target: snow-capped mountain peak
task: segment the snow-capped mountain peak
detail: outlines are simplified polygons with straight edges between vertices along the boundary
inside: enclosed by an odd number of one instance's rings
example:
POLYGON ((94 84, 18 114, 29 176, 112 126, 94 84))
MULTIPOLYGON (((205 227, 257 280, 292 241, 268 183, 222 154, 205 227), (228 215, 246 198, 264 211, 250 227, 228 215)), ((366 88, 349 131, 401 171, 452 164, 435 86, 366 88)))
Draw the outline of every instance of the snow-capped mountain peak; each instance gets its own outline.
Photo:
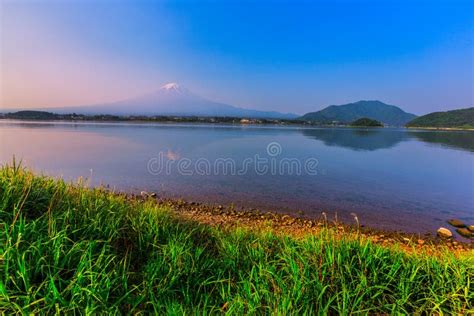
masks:
POLYGON ((228 117, 270 118, 294 118, 296 115, 245 109, 209 100, 193 93, 189 90, 175 82, 171 82, 162 86, 156 91, 143 95, 111 103, 80 107, 76 109, 68 108, 68 113, 72 111, 77 113, 96 114, 137 115, 162 115, 185 116, 205 116, 228 117))
POLYGON ((183 88, 177 83, 173 82, 163 85, 160 89, 161 90, 170 91, 183 92, 183 88))

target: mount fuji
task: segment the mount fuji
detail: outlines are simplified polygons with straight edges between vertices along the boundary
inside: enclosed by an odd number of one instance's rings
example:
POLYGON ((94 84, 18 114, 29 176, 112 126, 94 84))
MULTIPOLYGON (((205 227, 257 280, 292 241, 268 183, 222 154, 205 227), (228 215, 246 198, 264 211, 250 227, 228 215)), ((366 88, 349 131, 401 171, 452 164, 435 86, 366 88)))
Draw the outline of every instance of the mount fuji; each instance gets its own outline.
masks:
POLYGON ((291 119, 298 116, 290 113, 281 113, 273 111, 263 111, 241 108, 230 105, 212 101, 195 94, 176 83, 169 83, 162 86, 156 91, 148 94, 111 103, 62 108, 60 109, 47 109, 62 113, 99 114, 130 115, 155 115, 178 116, 197 116, 220 117, 240 117, 257 118, 280 119, 291 119))

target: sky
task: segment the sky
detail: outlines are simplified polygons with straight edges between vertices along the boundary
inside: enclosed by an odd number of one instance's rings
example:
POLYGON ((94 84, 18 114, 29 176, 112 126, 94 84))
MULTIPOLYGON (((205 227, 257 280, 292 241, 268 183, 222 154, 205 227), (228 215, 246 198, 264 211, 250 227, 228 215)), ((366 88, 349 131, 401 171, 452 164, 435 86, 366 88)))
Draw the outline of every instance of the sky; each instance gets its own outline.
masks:
POLYGON ((151 92, 169 82, 175 82, 208 99, 241 107, 303 114, 334 104, 341 104, 363 100, 379 100, 416 114, 473 106, 474 80, 474 1, 366 0, 304 1, 190 1, 128 1, 96 0, 48 1, 0 0, 0 108, 29 108, 74 106, 111 102, 151 92))

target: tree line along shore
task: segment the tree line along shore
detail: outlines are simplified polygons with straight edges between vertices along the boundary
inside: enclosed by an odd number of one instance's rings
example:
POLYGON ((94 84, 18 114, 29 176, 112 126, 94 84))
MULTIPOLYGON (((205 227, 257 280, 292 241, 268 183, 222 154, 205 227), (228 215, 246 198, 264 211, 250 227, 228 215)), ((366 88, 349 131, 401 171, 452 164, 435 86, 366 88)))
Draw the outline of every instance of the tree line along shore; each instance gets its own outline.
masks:
MULTIPOLYGON (((0 114, 0 119, 32 120, 57 121, 55 120, 70 121, 139 122, 187 123, 234 124, 266 124, 289 125, 332 126, 363 127, 382 127, 386 126, 384 123, 371 117, 359 116, 352 114, 352 119, 343 119, 347 116, 336 116, 324 119, 321 115, 315 116, 304 116, 294 119, 243 118, 239 117, 199 116, 148 115, 121 115, 99 114, 90 115, 73 113, 65 114, 60 114, 43 111, 26 110, 26 111, 11 112, 0 114)), ((418 117, 400 125, 394 125, 400 127, 402 126, 410 128, 452 130, 474 130, 474 108, 463 109, 443 112, 436 112, 418 117)))

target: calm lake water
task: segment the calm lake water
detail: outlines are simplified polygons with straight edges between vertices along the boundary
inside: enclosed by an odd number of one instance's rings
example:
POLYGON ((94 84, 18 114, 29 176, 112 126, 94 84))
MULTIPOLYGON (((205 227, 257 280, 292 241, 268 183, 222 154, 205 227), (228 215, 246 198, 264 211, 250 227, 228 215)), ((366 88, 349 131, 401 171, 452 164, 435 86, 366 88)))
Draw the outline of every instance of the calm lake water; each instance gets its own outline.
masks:
POLYGON ((80 176, 88 178, 92 185, 107 184, 121 191, 136 192, 145 190, 169 197, 178 197, 201 202, 226 204, 292 213, 302 210, 306 216, 320 217, 322 211, 348 222, 353 222, 351 213, 356 213, 361 223, 379 228, 419 232, 433 232, 440 226, 446 226, 446 220, 454 217, 474 224, 474 132, 421 131, 400 129, 369 129, 238 126, 155 124, 36 122, 0 121, 0 163, 11 163, 13 155, 35 171, 72 180, 80 176))

